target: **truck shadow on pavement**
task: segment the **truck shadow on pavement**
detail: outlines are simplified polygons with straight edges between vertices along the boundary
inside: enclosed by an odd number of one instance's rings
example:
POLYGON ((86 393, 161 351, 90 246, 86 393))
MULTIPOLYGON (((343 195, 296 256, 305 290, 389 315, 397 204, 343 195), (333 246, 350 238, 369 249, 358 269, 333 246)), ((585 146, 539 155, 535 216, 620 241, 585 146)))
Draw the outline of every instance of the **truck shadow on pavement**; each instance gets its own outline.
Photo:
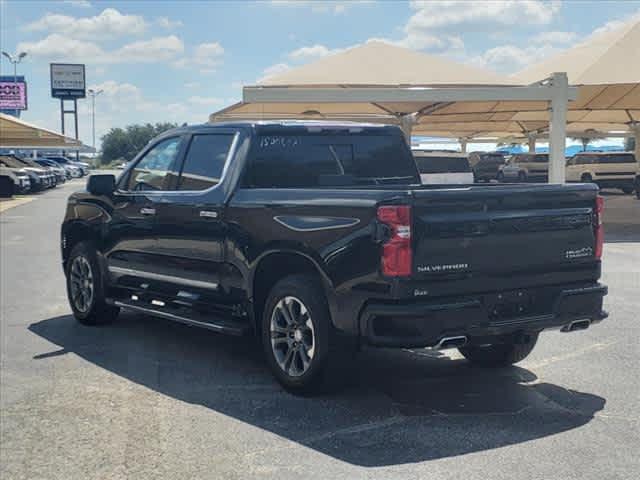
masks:
POLYGON ((61 348, 34 356, 34 361, 54 361, 57 356, 72 353, 104 369, 175 399, 199 405, 278 435, 281 439, 253 437, 248 442, 236 441, 238 445, 266 445, 262 448, 249 447, 244 456, 285 455, 289 440, 354 465, 373 467, 402 464, 467 454, 521 443, 579 428, 587 423, 604 407, 605 399, 596 395, 568 390, 560 386, 542 382, 531 371, 516 367, 493 371, 472 368, 467 362, 425 350, 364 350, 349 370, 347 387, 340 392, 314 398, 295 397, 281 390, 267 371, 257 342, 252 339, 228 337, 137 314, 124 313, 115 324, 99 327, 82 327, 70 316, 59 316, 31 324, 29 330, 61 348))

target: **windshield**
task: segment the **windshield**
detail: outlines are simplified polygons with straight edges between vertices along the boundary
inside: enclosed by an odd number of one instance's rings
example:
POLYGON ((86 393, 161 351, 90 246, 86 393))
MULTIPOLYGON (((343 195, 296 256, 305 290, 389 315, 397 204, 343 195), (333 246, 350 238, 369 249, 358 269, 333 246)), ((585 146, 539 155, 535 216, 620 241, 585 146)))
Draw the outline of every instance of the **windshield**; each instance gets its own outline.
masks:
POLYGON ((421 174, 448 173, 459 173, 470 172, 470 166, 467 158, 463 156, 422 156, 418 153, 414 154, 416 163, 421 174))
POLYGON ((29 166, 29 165, 21 161, 20 161, 13 157, 9 157, 1 156, 0 160, 7 165, 13 168, 24 168, 25 166, 29 166))

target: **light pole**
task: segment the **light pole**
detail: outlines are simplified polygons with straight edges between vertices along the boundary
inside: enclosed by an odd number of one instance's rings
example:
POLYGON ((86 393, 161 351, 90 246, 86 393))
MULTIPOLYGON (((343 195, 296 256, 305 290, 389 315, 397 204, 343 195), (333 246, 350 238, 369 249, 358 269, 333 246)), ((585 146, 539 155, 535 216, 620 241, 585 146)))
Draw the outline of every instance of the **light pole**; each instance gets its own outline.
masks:
POLYGON ((95 98, 104 91, 101 88, 100 90, 88 89, 88 92, 91 98, 92 102, 92 144, 94 151, 94 157, 95 155, 95 102, 95 98))
MULTIPOLYGON (((17 81, 17 64, 21 63, 22 59, 28 54, 25 52, 20 52, 22 53, 12 55, 5 51, 2 51, 2 55, 6 57, 13 65, 14 69, 14 87, 18 90, 17 81)), ((14 113, 17 118, 19 109, 15 109, 14 113)))

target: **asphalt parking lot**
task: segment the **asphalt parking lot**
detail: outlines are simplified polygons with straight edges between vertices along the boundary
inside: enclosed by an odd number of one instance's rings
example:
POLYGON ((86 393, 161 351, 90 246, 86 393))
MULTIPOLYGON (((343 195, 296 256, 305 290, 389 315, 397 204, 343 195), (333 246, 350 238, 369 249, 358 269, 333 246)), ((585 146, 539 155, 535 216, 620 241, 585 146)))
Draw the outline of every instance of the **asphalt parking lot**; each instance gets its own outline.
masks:
POLYGON ((635 479, 640 473, 640 340, 640 202, 630 195, 606 194, 606 239, 603 280, 611 289, 605 303, 611 318, 581 333, 543 333, 534 353, 517 367, 492 372, 473 368, 453 352, 368 350, 359 354, 352 385, 344 391, 319 398, 296 398, 281 391, 263 365, 257 344, 249 339, 231 338, 140 315, 125 314, 113 325, 92 328, 78 325, 69 314, 59 252, 59 227, 68 193, 82 184, 77 180, 37 196, 35 200, 5 209, 0 215, 1 266, 0 469, 1 479, 146 479, 291 478, 302 479, 357 478, 608 479, 635 479))

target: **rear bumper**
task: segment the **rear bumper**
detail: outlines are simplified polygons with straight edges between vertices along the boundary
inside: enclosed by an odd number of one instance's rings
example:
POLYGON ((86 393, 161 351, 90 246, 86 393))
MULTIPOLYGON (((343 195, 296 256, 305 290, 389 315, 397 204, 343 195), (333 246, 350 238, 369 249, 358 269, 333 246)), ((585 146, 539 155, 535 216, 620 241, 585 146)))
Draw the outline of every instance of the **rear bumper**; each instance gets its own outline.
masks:
POLYGON ((573 322, 580 320, 588 320, 590 324, 599 322, 608 316, 602 308, 603 298, 607 293, 607 287, 600 284, 531 289, 523 289, 422 303, 369 303, 362 311, 359 320, 361 338, 370 345, 385 347, 421 347, 438 345, 442 338, 464 336, 469 343, 481 343, 488 337, 505 336, 523 333, 533 333, 548 329, 568 329, 573 322))

